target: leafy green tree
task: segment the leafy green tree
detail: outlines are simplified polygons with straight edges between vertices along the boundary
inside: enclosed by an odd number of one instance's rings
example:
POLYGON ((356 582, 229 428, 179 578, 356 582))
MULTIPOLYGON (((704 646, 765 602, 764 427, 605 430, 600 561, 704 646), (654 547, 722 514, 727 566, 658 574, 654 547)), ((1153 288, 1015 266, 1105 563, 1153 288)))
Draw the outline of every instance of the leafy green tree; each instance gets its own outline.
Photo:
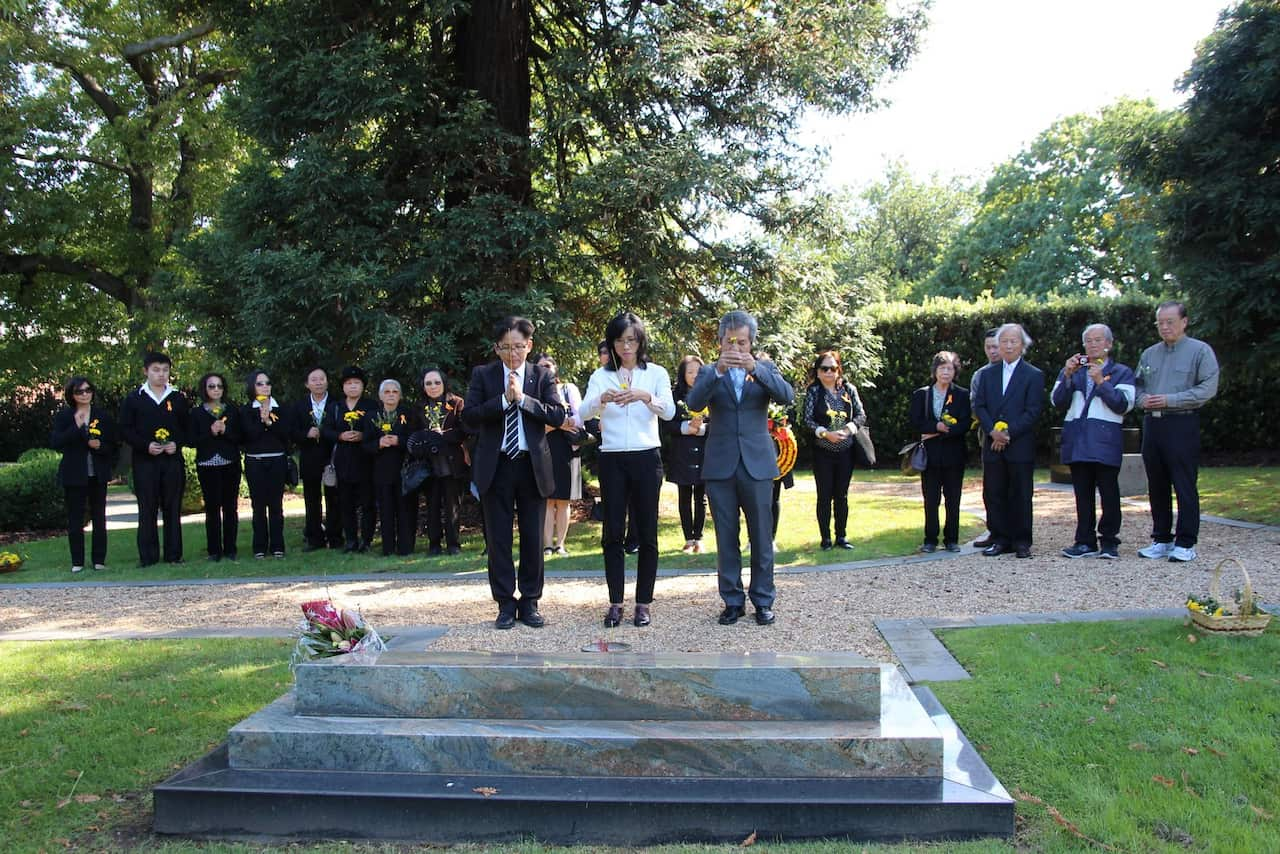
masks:
POLYGON ((913 177, 903 162, 890 163, 885 176, 860 193, 845 249, 845 256, 837 267, 842 280, 861 283, 883 299, 919 300, 921 283, 939 266, 945 251, 963 227, 971 221, 977 208, 977 192, 960 179, 942 181, 935 176, 923 182, 913 177))
POLYGON ((1167 273, 1160 248, 1160 221, 1154 210, 1157 186, 1121 172, 1118 152, 1143 124, 1161 115, 1153 103, 1122 100, 1095 115, 1077 114, 1055 122, 1014 158, 997 167, 982 193, 973 222, 958 235, 922 289, 928 294, 941 296, 1006 295, 1064 295, 1134 293, 1158 294, 1166 288, 1167 273))
POLYGON ((204 318, 195 325, 200 339, 240 360, 252 353, 286 371, 315 359, 362 361, 375 370, 406 374, 426 361, 461 369, 483 357, 489 322, 505 311, 525 312, 539 323, 538 341, 557 351, 563 366, 587 368, 606 320, 620 309, 632 309, 647 318, 672 351, 709 347, 708 326, 728 304, 754 306, 770 330, 799 322, 790 304, 796 268, 778 247, 822 218, 822 202, 796 202, 813 177, 811 161, 789 141, 804 109, 846 111, 870 107, 876 82, 905 65, 924 19, 919 7, 892 14, 883 3, 705 2, 587 2, 583 0, 333 3, 320 10, 308 0, 255 4, 224 0, 223 18, 250 61, 234 106, 239 123, 257 146, 216 223, 194 246, 203 277, 177 291, 204 318))
POLYGON ((238 70, 219 45, 211 24, 191 15, 186 4, 68 4, 31 1, 0 17, 1 180, 5 189, 0 227, 0 313, 5 319, 0 355, 0 388, 56 376, 64 370, 95 365, 99 377, 105 362, 118 362, 147 347, 173 341, 180 330, 173 308, 152 300, 153 287, 160 279, 182 275, 183 266, 173 247, 207 214, 223 187, 235 140, 217 125, 218 95, 238 70))
POLYGON ((1219 352, 1233 362, 1258 371, 1270 370, 1280 352, 1280 149, 1280 4, 1273 2, 1242 2, 1222 13, 1212 34, 1200 45, 1195 60, 1179 85, 1191 95, 1179 113, 1162 121, 1150 121, 1124 151, 1126 164, 1142 179, 1165 187, 1161 208, 1165 221, 1165 244, 1178 287, 1189 300, 1197 335, 1248 343, 1247 347, 1219 352))

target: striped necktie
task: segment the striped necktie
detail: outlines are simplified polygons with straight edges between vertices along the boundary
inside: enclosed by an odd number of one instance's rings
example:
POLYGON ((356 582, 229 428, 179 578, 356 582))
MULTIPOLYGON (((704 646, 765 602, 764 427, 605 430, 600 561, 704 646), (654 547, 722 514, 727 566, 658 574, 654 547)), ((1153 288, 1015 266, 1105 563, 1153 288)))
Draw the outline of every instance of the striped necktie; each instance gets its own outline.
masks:
MULTIPOLYGON (((518 406, 513 403, 505 410, 504 419, 504 428, 503 451, 508 457, 514 458, 519 451, 518 436, 518 423, 519 411, 518 406)), ((518 375, 512 371, 509 379, 516 379, 518 375)))

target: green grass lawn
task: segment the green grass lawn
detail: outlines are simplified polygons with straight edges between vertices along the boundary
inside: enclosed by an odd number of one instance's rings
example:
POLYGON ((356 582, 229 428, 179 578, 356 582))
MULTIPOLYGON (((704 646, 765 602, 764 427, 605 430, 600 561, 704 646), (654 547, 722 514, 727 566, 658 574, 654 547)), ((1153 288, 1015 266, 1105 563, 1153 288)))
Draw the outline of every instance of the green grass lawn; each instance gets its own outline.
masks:
MULTIPOLYGON (((449 573, 485 570, 480 531, 465 532, 462 555, 427 557, 425 540, 420 536, 415 554, 405 557, 381 557, 378 539, 370 553, 350 555, 329 551, 302 553, 302 517, 286 517, 286 559, 257 561, 252 558, 250 517, 242 510, 239 535, 240 561, 211 563, 205 560, 203 522, 183 525, 185 563, 177 566, 161 564, 142 569, 136 566, 136 532, 131 529, 109 532, 108 570, 70 575, 66 537, 60 537, 20 544, 16 549, 29 558, 22 571, 0 575, 0 583, 29 582, 118 581, 373 573, 449 573)), ((823 552, 819 547, 812 476, 806 473, 796 476, 797 487, 783 492, 775 562, 780 566, 806 565, 907 554, 915 550, 922 538, 923 513, 918 500, 859 493, 858 481, 851 487, 849 531, 856 550, 823 552)), ((715 536, 709 512, 704 533, 704 555, 684 555, 674 487, 668 486, 662 492, 659 529, 660 566, 664 568, 714 568, 715 536)), ((566 545, 570 555, 547 558, 548 570, 601 570, 600 523, 572 523, 566 545)), ((962 540, 978 535, 983 523, 964 515, 961 528, 962 540)), ((858 480, 870 479, 871 473, 857 472, 858 480)))
MULTIPOLYGON (((1013 843, 991 840, 964 843, 854 846, 844 842, 776 844, 761 840, 754 849, 803 854, 867 851, 1046 852, 1102 850, 1084 836, 1120 851, 1169 852, 1180 851, 1260 852, 1280 849, 1280 630, 1256 639, 1199 638, 1194 644, 1179 620, 953 630, 943 640, 975 677, 970 681, 935 684, 935 691, 1007 788, 1018 798, 1019 831, 1013 843)), ((0 714, 6 737, 0 740, 0 835, 5 851, 142 849, 169 852, 259 852, 277 850, 266 846, 162 839, 150 836, 150 787, 222 740, 230 727, 287 689, 289 641, 225 640, 7 644, 0 660, 0 714)), ((583 852, 622 849, 557 848, 513 840, 511 846, 459 846, 462 851, 583 852)), ((320 843, 291 845, 290 851, 405 851, 397 846, 320 843)), ((738 846, 683 845, 654 848, 664 854, 736 850, 738 846)))
POLYGON ((1202 513, 1239 520, 1280 526, 1280 468, 1248 467, 1214 467, 1200 469, 1198 479, 1202 513))

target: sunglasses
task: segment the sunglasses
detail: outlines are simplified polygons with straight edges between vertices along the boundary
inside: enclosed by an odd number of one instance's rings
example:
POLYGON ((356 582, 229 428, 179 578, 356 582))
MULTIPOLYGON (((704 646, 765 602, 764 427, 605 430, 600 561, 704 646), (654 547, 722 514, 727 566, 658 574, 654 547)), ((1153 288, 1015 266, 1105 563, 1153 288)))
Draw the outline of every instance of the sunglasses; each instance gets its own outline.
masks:
POLYGON ((216 389, 222 389, 223 385, 220 383, 207 383, 206 388, 211 390, 216 389))
POLYGON ((837 366, 831 365, 823 365, 819 366, 819 370, 825 372, 834 372, 838 370, 837 366))
POLYGON ((95 391, 93 387, 82 387, 74 390, 74 394, 77 395, 91 394, 95 391))

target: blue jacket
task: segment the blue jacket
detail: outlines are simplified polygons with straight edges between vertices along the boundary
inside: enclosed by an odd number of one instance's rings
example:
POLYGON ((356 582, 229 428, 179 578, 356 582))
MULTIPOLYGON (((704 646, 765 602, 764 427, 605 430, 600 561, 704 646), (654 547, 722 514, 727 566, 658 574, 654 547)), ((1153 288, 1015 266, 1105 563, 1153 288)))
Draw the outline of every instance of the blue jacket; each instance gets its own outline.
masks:
POLYGON ((1123 454, 1122 422, 1125 414, 1133 408, 1135 397, 1135 377, 1131 368, 1108 359, 1102 367, 1103 383, 1096 385, 1086 400, 1087 369, 1077 369, 1070 378, 1065 377, 1065 371, 1060 371, 1050 396, 1055 407, 1067 409, 1063 427, 1061 459, 1064 464, 1079 463, 1096 463, 1119 468, 1122 462, 1123 454))

